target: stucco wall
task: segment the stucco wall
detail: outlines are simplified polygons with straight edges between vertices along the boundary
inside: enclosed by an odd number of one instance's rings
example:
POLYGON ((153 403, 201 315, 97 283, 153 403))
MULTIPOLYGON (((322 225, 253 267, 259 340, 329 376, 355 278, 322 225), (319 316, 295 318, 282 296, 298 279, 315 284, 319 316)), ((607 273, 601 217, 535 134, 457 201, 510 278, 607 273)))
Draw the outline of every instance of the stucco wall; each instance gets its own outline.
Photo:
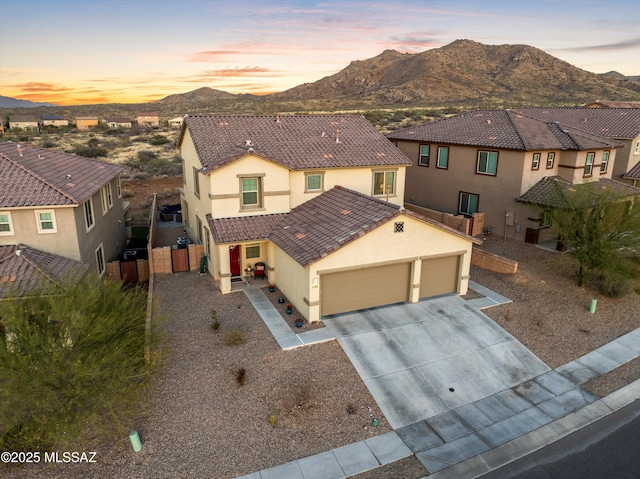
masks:
POLYGON ((75 207, 59 207, 55 208, 40 207, 36 208, 10 209, 15 235, 0 235, 0 245, 17 244, 24 244, 43 251, 55 254, 79 261, 82 260, 75 223, 75 207), (37 227, 36 211, 54 209, 57 233, 51 233, 39 234, 37 227))

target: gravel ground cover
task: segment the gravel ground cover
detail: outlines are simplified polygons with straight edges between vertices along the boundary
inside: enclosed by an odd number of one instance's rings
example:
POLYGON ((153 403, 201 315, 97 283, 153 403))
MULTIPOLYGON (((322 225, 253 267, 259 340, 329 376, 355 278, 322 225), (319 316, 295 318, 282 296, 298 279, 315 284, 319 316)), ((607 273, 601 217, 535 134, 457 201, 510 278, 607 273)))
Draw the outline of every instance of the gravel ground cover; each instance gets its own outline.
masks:
MULTIPOLYGON (((156 277, 156 311, 166 316, 165 328, 170 352, 166 367, 150 395, 145 414, 137 424, 123 425, 124 436, 108 443, 84 442, 75 450, 96 451, 97 464, 45 464, 0 470, 0 476, 15 478, 167 478, 186 477, 231 478, 359 441, 391 430, 375 402, 336 341, 282 352, 242 291, 222 296, 209 275, 183 273, 156 277), (127 434, 130 429, 138 429, 143 442, 142 452, 133 453, 127 434), (226 345, 227 334, 235 328, 247 334, 245 343, 235 346, 226 345), (221 327, 217 333, 211 329, 210 309, 216 309, 221 327), (371 427, 368 405, 381 424, 371 427), (238 380, 242 368, 244 385, 238 380)), ((568 256, 520 243, 489 237, 482 248, 520 262, 517 275, 501 275, 472 267, 472 279, 512 299, 514 303, 483 310, 552 367, 558 367, 640 326, 640 295, 635 294, 619 299, 606 298, 589 288, 577 288, 568 256), (599 300, 595 316, 587 310, 592 296, 599 300)), ((640 361, 634 360, 587 385, 602 396, 640 377, 640 361)), ((416 479, 428 474, 415 458, 411 458, 358 476, 363 479, 386 477, 416 479)), ((264 293, 273 300, 279 293, 264 293)), ((478 296, 473 290, 468 297, 478 296)))

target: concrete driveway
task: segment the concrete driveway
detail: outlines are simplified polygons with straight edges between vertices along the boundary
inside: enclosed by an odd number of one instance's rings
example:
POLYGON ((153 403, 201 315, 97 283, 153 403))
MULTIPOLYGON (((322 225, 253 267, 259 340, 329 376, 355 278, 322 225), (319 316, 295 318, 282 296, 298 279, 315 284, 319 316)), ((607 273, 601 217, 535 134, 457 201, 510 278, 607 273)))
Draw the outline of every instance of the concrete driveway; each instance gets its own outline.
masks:
POLYGON ((499 393, 547 372, 551 369, 512 336, 485 315, 458 296, 452 295, 414 303, 394 305, 324 318, 325 325, 337 339, 363 379, 388 421, 394 429, 413 424, 499 393))

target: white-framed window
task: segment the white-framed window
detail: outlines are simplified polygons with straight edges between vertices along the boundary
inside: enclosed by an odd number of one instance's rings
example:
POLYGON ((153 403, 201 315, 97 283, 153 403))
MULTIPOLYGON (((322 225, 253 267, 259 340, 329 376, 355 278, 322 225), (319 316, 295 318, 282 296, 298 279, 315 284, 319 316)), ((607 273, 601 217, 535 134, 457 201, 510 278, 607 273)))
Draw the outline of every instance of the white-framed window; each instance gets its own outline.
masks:
POLYGON ((550 211, 546 210, 542 211, 541 216, 539 221, 541 229, 542 228, 546 228, 550 227, 552 223, 552 219, 550 211))
POLYGON ((323 191, 323 173, 305 173, 305 192, 312 192, 323 191))
POLYGON ((113 207, 113 198, 111 184, 109 183, 100 189, 101 197, 102 212, 103 216, 107 214, 109 210, 113 207))
POLYGON ((437 153, 437 160, 436 167, 442 169, 448 169, 449 146, 439 146, 437 153))
POLYGON ((600 168, 600 173, 606 173, 608 167, 608 163, 610 154, 610 151, 606 150, 604 151, 603 151, 601 163, 600 168))
POLYGON ((193 167, 193 173, 194 191, 195 195, 199 197, 200 195, 199 174, 199 172, 197 168, 193 167))
POLYGON ((105 273, 106 267, 103 244, 101 243, 95 251, 96 264, 97 270, 100 276, 101 276, 105 273))
POLYGON ((423 166, 429 166, 430 145, 420 145, 420 147, 418 165, 423 166))
POLYGON ((261 253, 260 252, 260 244, 251 244, 246 246, 245 247, 245 255, 246 259, 248 259, 259 258, 261 253))
POLYGON ((549 152, 547 156, 547 160, 546 167, 548 169, 554 168, 555 152, 549 152))
POLYGON ((586 157, 585 164, 584 172, 583 176, 587 177, 592 175, 593 165, 595 154, 594 152, 588 152, 586 157))
POLYGON ((198 215, 197 217, 196 215, 196 242, 199 244, 203 243, 202 242, 202 233, 203 225, 201 220, 198 215))
POLYGON ((37 210, 35 211, 38 234, 46 234, 57 233, 57 227, 55 214, 55 210, 37 210))
POLYGON ((116 181, 117 195, 120 200, 122 197, 122 188, 120 175, 116 177, 116 181))
POLYGON ((14 235, 14 233, 12 221, 11 212, 5 211, 4 212, 0 211, 0 236, 5 236, 14 235))
POLYGON ((539 169, 541 154, 539 153, 533 153, 532 162, 532 170, 537 170, 539 169))
POLYGON ((262 207, 262 200, 261 177, 240 177, 241 201, 241 209, 253 209, 262 207))
POLYGON ((479 195, 466 192, 459 192, 459 207, 458 211, 460 214, 469 215, 478 212, 479 195))
POLYGON ((94 211, 92 197, 86 200, 83 204, 84 215, 85 219, 86 231, 90 231, 95 225, 94 211))
POLYGON ((636 155, 640 154, 640 141, 637 141, 635 147, 634 151, 634 155, 636 155))
POLYGON ((375 171, 373 174, 373 196, 378 196, 395 195, 395 189, 396 171, 375 171))
POLYGON ((487 175, 496 176, 497 172, 498 155, 498 151, 486 151, 482 150, 478 152, 478 155, 476 173, 481 174, 487 175))
POLYGON ((208 228, 204 228, 205 234, 205 244, 207 259, 209 262, 211 259, 211 236, 208 228))

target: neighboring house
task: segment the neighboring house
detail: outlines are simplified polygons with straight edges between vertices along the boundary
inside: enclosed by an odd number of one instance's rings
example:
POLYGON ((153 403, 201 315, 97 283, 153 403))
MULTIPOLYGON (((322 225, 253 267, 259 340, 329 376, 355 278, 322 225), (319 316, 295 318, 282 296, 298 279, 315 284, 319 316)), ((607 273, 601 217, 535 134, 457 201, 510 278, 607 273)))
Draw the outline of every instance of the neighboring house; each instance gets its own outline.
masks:
POLYGON ((97 117, 90 116, 92 117, 76 117, 75 121, 76 123, 76 128, 80 130, 87 130, 91 128, 97 127, 99 125, 99 121, 97 117))
POLYGON ((640 107, 612 108, 526 108, 517 110, 530 116, 549 122, 555 122, 600 136, 614 140, 623 145, 616 152, 616 159, 611 176, 615 180, 624 182, 628 172, 640 162, 640 107))
POLYGON ((3 134, 5 131, 5 121, 4 117, 0 116, 0 134, 3 134))
POLYGON ((141 112, 137 114, 137 124, 140 126, 144 126, 159 127, 159 118, 158 113, 154 112, 141 112))
POLYGON ((168 120, 168 125, 173 128, 179 128, 182 126, 184 119, 184 117, 178 117, 168 120))
POLYGON ((88 272, 89 266, 81 262, 18 244, 0 246, 0 300, 12 297, 23 297, 41 291, 60 292, 60 288, 69 282, 74 282, 79 280, 88 272))
POLYGON ((131 120, 127 118, 107 118, 106 122, 110 129, 111 128, 131 128, 132 126, 132 120, 131 120))
POLYGON ((601 100, 597 100, 590 104, 585 105, 586 108, 640 108, 640 102, 636 101, 613 101, 601 100))
POLYGON ((409 161, 362 116, 339 115, 279 116, 230 116, 186 116, 179 140, 184 180, 181 211, 192 240, 204 243, 210 271, 223 293, 230 292, 233 281, 242 279, 259 262, 265 264, 269 282, 275 284, 308 321, 316 321, 326 315, 449 293, 467 293, 471 249, 474 239, 403 208, 405 173, 409 161))
POLYGON ((23 244, 42 251, 89 264, 91 268, 103 275, 107 261, 115 260, 124 247, 126 238, 120 174, 123 168, 117 165, 60 152, 7 142, 0 143, 0 177, 4 180, 0 189, 0 245, 12 245, 23 244))
POLYGON ((478 212, 485 212, 485 227, 489 227, 496 234, 536 243, 553 237, 547 217, 540 211, 515 200, 551 177, 559 177, 573 185, 606 179, 609 185, 617 150, 623 145, 615 141, 554 122, 546 122, 514 111, 504 110, 480 110, 472 111, 391 133, 386 136, 414 163, 407 177, 405 196, 407 203, 456 214, 469 215, 478 212))
POLYGON ((43 127, 44 126, 48 126, 61 127, 69 125, 69 121, 65 117, 56 115, 45 115, 41 117, 43 127))
POLYGON ((640 187, 640 160, 636 165, 623 176, 624 179, 629 180, 633 187, 640 187))
POLYGON ((39 125, 39 119, 34 115, 11 115, 9 122, 9 128, 34 129, 38 129, 39 125))

